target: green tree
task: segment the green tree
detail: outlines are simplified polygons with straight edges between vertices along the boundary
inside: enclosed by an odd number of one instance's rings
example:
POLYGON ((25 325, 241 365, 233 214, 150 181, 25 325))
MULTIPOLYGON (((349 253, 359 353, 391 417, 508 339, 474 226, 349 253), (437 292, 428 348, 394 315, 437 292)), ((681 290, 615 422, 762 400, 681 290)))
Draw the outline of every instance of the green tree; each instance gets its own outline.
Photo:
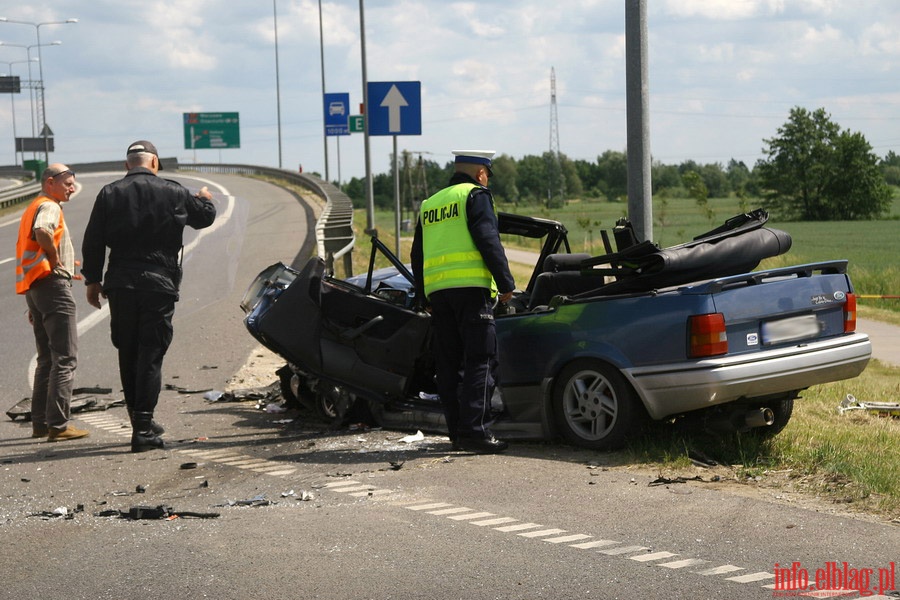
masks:
POLYGON ((714 212, 709 206, 708 202, 709 192, 706 184, 702 176, 695 171, 688 171, 682 177, 682 182, 690 197, 694 199, 706 218, 711 222, 713 221, 715 216, 714 212))
POLYGON ((565 190, 567 198, 581 198, 584 194, 584 188, 578 170, 573 162, 564 154, 560 154, 560 159, 562 174, 565 184, 565 190))
POLYGON ((520 199, 520 193, 518 187, 518 170, 516 161, 512 157, 502 154, 493 159, 492 169, 493 175, 490 182, 490 187, 495 198, 499 201, 517 204, 520 199))
POLYGON ((606 195, 608 200, 613 202, 627 199, 627 157, 625 153, 610 150, 606 150, 597 160, 602 179, 606 185, 606 195))
POLYGON ((605 196, 605 185, 601 177, 600 169, 596 163, 580 159, 576 159, 572 164, 582 185, 583 190, 586 195, 590 197, 598 197, 605 196))
POLYGON ((653 162, 651 166, 651 181, 654 194, 667 190, 675 190, 681 186, 681 178, 677 167, 673 165, 666 165, 659 162, 653 162))
POLYGON ((522 199, 530 203, 535 203, 544 204, 547 197, 547 162, 543 156, 527 155, 522 158, 518 163, 518 187, 522 199))
POLYGON ((769 148, 764 149, 766 157, 757 163, 755 172, 758 176, 764 201, 764 206, 783 219, 816 220, 860 219, 876 218, 888 209, 891 195, 870 145, 861 134, 841 131, 822 107, 812 112, 800 107, 791 110, 788 122, 778 129, 778 135, 765 141, 769 148))
POLYGON ((889 151, 880 164, 883 173, 886 181, 889 185, 900 186, 900 156, 893 151, 889 151))
POLYGON ((731 191, 738 195, 745 194, 750 183, 752 176, 750 170, 743 161, 738 161, 732 158, 727 165, 725 172, 731 191))

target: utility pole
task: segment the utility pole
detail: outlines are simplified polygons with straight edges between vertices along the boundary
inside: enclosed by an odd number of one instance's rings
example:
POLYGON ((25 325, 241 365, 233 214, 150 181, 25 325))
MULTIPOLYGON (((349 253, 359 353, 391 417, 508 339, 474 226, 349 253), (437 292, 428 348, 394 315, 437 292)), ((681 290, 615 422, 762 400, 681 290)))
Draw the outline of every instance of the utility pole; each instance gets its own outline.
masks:
POLYGON ((626 97, 627 117, 627 178, 628 214, 638 240, 652 240, 652 226, 651 159, 649 125, 648 44, 646 0, 625 0, 626 97))

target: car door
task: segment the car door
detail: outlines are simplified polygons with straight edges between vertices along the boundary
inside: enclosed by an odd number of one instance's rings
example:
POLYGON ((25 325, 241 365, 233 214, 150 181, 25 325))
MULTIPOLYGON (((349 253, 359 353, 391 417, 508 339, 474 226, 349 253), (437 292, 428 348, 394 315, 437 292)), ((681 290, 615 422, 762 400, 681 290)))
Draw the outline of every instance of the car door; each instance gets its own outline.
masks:
POLYGON ((388 258, 408 285, 398 285, 383 281, 379 284, 373 284, 374 259, 371 263, 366 279, 355 278, 361 285, 329 277, 322 281, 320 297, 320 345, 322 361, 322 374, 333 381, 350 387, 358 394, 381 400, 399 399, 417 391, 422 380, 427 381, 430 361, 429 343, 431 322, 429 313, 413 309, 410 294, 412 274, 375 238, 373 248, 388 258))

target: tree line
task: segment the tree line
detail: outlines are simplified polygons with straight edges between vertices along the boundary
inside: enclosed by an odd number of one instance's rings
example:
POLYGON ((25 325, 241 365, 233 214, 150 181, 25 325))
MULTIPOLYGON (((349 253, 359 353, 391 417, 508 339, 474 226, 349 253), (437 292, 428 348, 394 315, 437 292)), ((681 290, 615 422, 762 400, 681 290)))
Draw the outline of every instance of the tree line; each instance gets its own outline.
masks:
MULTIPOLYGON (((719 162, 703 164, 690 160, 674 165, 652 161, 651 182, 654 197, 691 197, 704 207, 707 199, 733 196, 743 199, 757 198, 778 220, 856 220, 881 218, 890 211, 895 186, 900 186, 900 156, 892 151, 879 158, 861 133, 841 129, 822 108, 812 111, 796 106, 790 112, 789 119, 772 138, 764 139, 763 157, 753 165, 732 158, 725 166, 719 162)), ((627 157, 625 151, 607 150, 593 161, 575 159, 547 152, 540 156, 529 155, 518 159, 503 153, 494 159, 490 186, 496 200, 501 203, 541 205, 551 208, 560 207, 571 199, 619 202, 627 202, 627 157)), ((442 165, 419 154, 405 152, 399 157, 401 208, 412 220, 418 203, 445 186, 453 171, 453 162, 442 165)), ((394 208, 394 176, 392 172, 373 175, 374 203, 379 209, 394 208)), ((365 180, 354 178, 341 187, 359 209, 365 206, 365 180)))

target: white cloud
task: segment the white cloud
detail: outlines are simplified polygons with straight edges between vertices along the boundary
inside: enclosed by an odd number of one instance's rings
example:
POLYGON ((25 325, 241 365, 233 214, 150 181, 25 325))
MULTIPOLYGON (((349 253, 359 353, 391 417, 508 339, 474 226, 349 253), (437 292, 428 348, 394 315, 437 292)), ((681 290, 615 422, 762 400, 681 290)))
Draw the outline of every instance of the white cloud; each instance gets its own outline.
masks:
MULTIPOLYGON (((673 162, 689 159, 726 162, 732 155, 753 164, 763 144, 785 122, 791 106, 825 107, 842 126, 862 131, 880 154, 900 148, 900 85, 896 73, 900 60, 900 5, 894 0, 847 2, 832 0, 653 0, 648 3, 650 69, 651 149, 655 158, 673 162)), ((372 81, 422 81, 422 136, 400 138, 398 144, 448 161, 454 147, 481 145, 517 157, 542 154, 549 146, 550 68, 555 68, 561 150, 571 157, 592 160, 607 150, 625 148, 624 2, 607 0, 498 0, 466 1, 370 0, 365 5, 368 78, 372 81)), ((238 111, 242 119, 241 149, 222 151, 221 160, 273 165, 278 161, 273 3, 217 0, 161 0, 127 5, 115 0, 93 0, 67 15, 58 6, 77 4, 39 0, 2 9, 7 18, 24 20, 80 18, 79 24, 41 28, 42 40, 62 39, 62 47, 43 49, 48 120, 56 134, 57 158, 69 162, 118 159, 124 143, 149 136, 170 156, 192 159, 183 148, 181 113, 192 111, 238 111)), ((318 0, 277 0, 282 132, 286 165, 302 162, 306 170, 324 170, 318 0)), ((363 99, 358 0, 323 0, 326 92, 349 92, 353 108, 363 99)), ((341 138, 343 177, 364 173, 359 135, 341 138)), ((22 44, 35 42, 32 28, 0 23, 0 40, 22 44)), ((372 139, 373 169, 384 172, 391 147, 389 138, 372 139)), ((10 102, 0 102, 0 140, 12 138, 10 102)), ((28 96, 14 99, 19 133, 28 128, 28 96)), ((24 49, 0 48, 0 64, 24 58, 24 49)), ((0 165, 13 162, 12 144, 0 143, 0 165)), ((200 153, 199 160, 219 160, 220 153, 200 153)), ((331 164, 335 165, 336 143, 330 138, 331 164)), ((24 65, 13 65, 15 74, 25 73, 24 65)))

